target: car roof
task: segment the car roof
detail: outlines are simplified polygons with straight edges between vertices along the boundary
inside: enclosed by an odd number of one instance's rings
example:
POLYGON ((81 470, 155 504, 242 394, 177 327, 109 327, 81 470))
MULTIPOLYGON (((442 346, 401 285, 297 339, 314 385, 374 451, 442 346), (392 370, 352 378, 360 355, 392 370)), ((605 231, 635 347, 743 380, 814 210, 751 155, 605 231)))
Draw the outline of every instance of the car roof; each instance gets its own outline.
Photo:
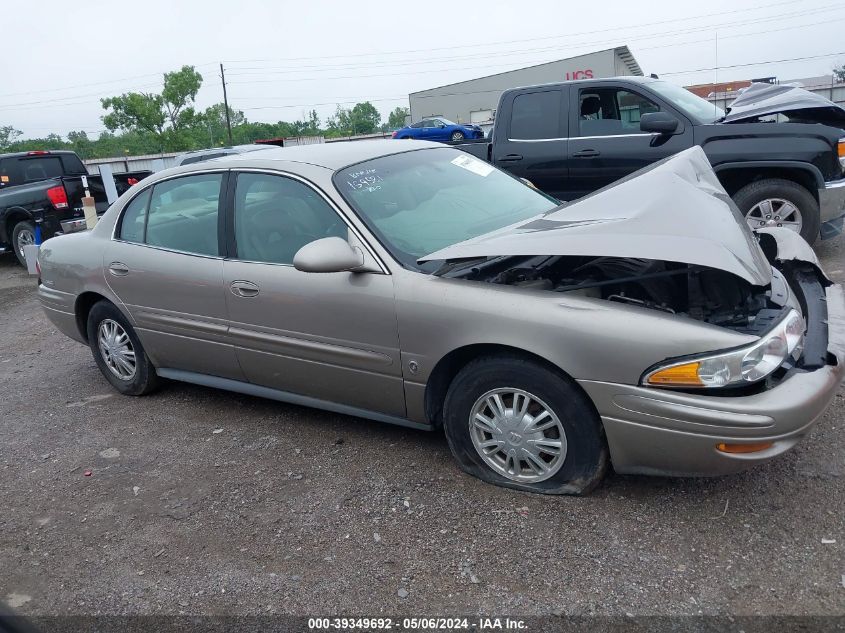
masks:
POLYGON ((228 146, 213 147, 195 150, 189 150, 179 155, 178 157, 186 157, 201 154, 222 152, 227 153, 238 153, 264 149, 268 146, 267 145, 255 144, 246 144, 242 145, 228 146))
POLYGON ((441 143, 411 140, 379 139, 377 140, 342 141, 336 142, 274 148, 255 153, 251 152, 226 156, 207 162, 217 167, 229 166, 235 168, 241 168, 253 165, 264 166, 273 162, 294 162, 305 163, 326 168, 334 171, 353 164, 380 157, 414 150, 447 147, 441 143))

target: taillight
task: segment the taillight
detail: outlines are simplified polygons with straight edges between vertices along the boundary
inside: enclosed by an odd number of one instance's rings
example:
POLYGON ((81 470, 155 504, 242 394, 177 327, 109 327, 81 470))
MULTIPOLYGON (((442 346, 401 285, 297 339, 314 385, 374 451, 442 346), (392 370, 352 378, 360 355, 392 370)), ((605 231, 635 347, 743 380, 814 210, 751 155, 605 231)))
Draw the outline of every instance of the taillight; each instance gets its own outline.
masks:
POLYGON ((133 186, 139 182, 138 179, 130 177, 127 179, 127 183, 129 186, 133 186))
POLYGON ((48 189, 46 193, 49 200, 53 207, 58 210, 68 208, 68 200, 66 192, 63 186, 56 186, 48 189))
POLYGON ((845 170, 845 138, 841 138, 838 143, 838 154, 839 162, 843 170, 845 170))
POLYGON ((27 155, 31 156, 40 155, 46 155, 50 154, 50 152, 45 150, 34 150, 36 151, 31 151, 27 152, 27 155))

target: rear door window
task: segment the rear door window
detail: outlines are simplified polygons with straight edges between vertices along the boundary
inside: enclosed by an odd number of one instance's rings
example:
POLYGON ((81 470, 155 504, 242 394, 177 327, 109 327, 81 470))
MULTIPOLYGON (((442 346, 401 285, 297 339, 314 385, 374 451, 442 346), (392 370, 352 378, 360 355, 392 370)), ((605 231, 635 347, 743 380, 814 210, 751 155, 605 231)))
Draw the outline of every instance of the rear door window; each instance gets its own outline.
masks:
POLYGON ((146 229, 146 244, 187 253, 219 257, 218 227, 218 211, 223 175, 218 173, 193 175, 165 181, 154 186, 150 201, 146 229))
POLYGON ((513 140, 535 140, 560 138, 560 121, 561 93, 557 90, 544 91, 519 94, 514 98, 511 116, 509 138, 513 140))

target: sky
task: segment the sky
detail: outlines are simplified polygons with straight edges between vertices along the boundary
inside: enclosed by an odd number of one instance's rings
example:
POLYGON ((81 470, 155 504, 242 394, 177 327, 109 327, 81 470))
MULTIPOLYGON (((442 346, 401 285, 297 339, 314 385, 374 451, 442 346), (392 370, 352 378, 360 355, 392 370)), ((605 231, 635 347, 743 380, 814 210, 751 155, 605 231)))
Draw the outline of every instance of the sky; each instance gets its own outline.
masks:
POLYGON ((627 44, 644 71, 682 85, 772 76, 782 80, 830 74, 832 67, 845 64, 845 2, 826 1, 711 0, 707 3, 652 0, 646 4, 617 0, 578 3, 553 0, 417 3, 375 0, 353 2, 265 0, 156 0, 127 4, 96 0, 15 2, 3 0, 3 54, 0 58, 0 126, 12 125, 30 138, 82 129, 95 138, 103 129, 100 99, 130 91, 161 91, 162 73, 193 64, 205 79, 195 104, 201 109, 223 100, 218 64, 224 63, 230 104, 252 121, 304 120, 306 111, 315 108, 323 121, 337 108, 369 99, 384 116, 397 106, 407 106, 409 92, 627 44))

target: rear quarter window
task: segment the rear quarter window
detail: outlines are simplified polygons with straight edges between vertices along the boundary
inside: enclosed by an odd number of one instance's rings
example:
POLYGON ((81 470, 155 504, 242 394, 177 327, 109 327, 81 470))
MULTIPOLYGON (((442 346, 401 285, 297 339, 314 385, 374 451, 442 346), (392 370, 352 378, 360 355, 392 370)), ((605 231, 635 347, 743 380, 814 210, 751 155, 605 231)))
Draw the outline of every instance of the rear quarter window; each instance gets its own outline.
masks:
POLYGON ((561 93, 557 89, 547 91, 518 94, 514 99, 511 114, 509 139, 526 140, 551 139, 560 138, 560 121, 561 93))

